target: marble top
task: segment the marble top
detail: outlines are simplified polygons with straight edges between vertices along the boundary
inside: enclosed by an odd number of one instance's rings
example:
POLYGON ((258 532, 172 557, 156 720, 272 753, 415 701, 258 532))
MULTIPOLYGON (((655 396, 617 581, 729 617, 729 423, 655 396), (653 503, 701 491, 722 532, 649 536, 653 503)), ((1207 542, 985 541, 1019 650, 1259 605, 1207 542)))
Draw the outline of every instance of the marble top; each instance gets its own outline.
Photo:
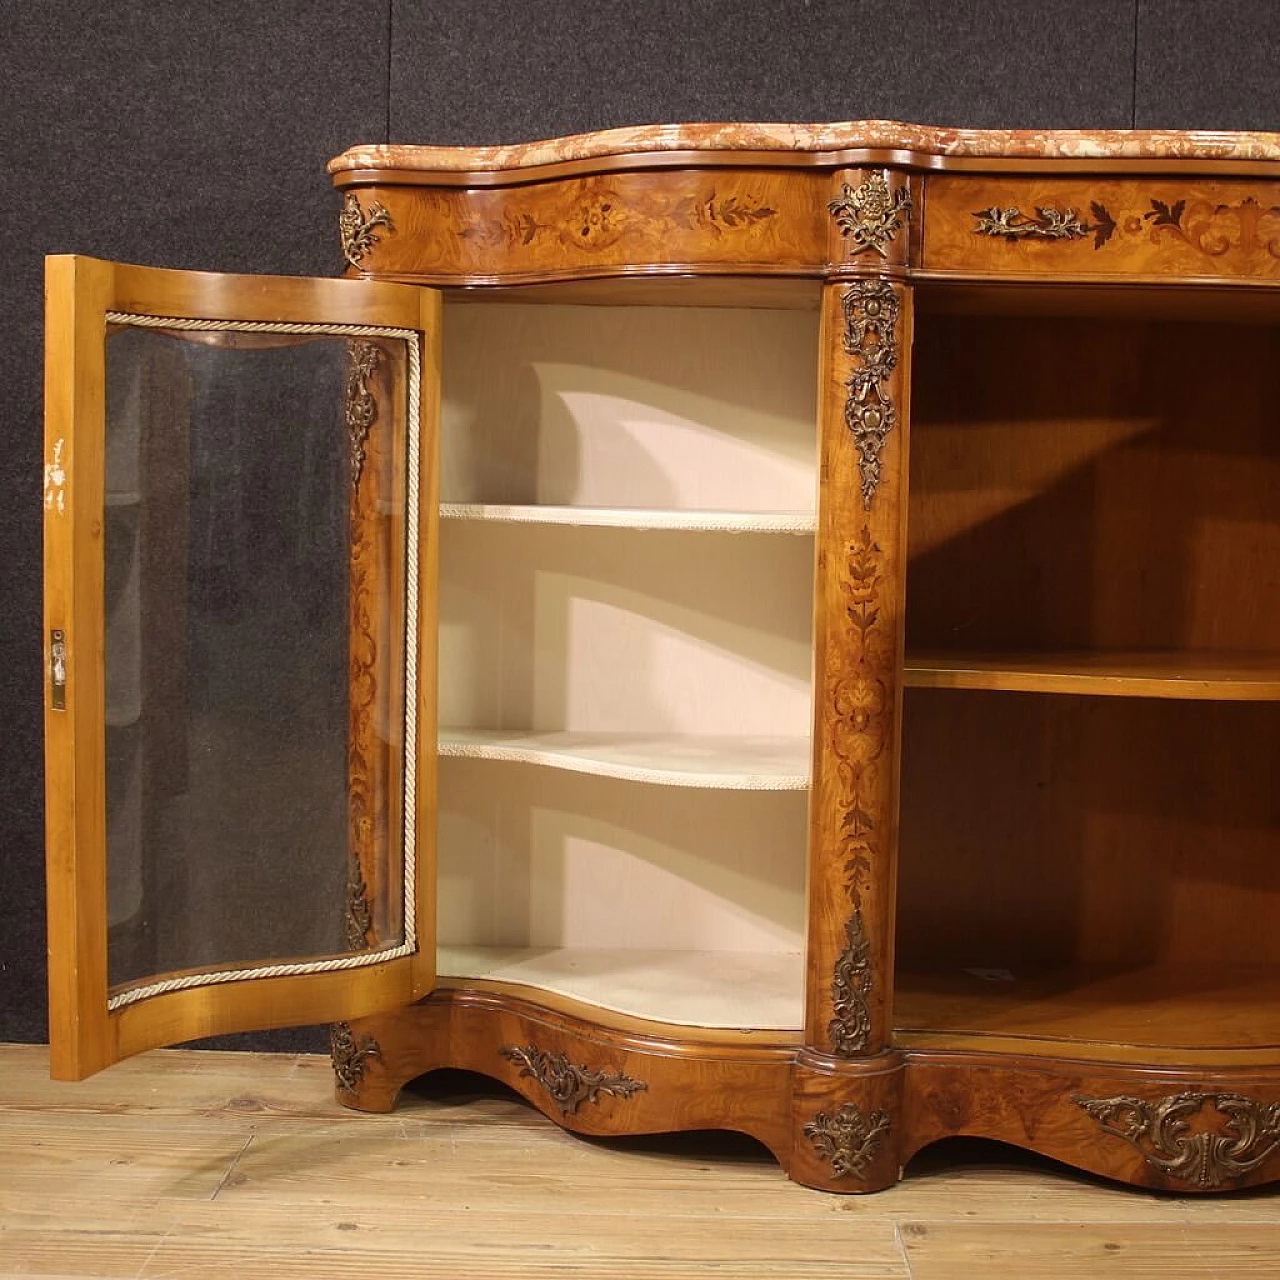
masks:
POLYGON ((854 150, 895 150, 953 157, 1162 159, 1173 158, 1261 161, 1280 161, 1280 133, 1164 130, 1034 130, 946 128, 888 121, 860 121, 822 124, 755 123, 692 123, 624 127, 528 143, 473 147, 451 147, 384 144, 352 147, 329 163, 330 173, 367 169, 449 172, 514 170, 569 162, 639 154, 729 151, 815 153, 854 150))

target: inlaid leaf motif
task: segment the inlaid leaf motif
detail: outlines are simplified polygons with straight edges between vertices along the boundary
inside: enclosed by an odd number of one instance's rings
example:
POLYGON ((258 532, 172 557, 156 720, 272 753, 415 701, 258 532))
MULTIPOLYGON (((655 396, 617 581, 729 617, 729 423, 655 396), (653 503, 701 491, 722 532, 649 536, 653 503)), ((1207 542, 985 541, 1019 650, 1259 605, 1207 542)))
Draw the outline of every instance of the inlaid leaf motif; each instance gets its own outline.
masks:
POLYGON ((1181 221, 1186 205, 1185 199, 1180 199, 1171 205, 1156 198, 1151 199, 1152 210, 1147 212, 1143 216, 1144 220, 1150 221, 1153 226, 1167 225, 1176 227, 1181 225, 1181 221))
POLYGON ((1095 222, 1092 229, 1094 233, 1094 250, 1101 249, 1112 237, 1116 230, 1116 223, 1104 205, 1099 202, 1093 201, 1090 206, 1095 222))

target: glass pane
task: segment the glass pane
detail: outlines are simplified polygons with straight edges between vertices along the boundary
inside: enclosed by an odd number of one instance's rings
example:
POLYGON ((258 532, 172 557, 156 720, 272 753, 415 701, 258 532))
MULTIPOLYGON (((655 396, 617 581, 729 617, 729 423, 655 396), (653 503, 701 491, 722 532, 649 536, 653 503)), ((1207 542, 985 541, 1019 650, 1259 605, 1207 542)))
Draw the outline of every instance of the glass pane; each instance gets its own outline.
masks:
POLYGON ((109 978, 113 989, 172 971, 234 968, 397 945, 403 935, 400 777, 403 746, 403 505, 392 465, 403 415, 388 395, 404 344, 385 342, 355 390, 375 396, 373 433, 355 449, 345 409, 356 352, 370 347, 341 338, 156 331, 125 326, 108 340, 105 565, 109 978), (353 479, 370 472, 356 497, 353 479))

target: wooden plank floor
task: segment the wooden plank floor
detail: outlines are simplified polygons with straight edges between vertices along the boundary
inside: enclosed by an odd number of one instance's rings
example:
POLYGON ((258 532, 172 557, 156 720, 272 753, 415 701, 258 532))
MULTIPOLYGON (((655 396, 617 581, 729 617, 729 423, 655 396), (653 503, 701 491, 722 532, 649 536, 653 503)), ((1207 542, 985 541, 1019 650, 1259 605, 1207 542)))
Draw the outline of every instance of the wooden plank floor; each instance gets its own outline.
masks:
POLYGON ((948 1143, 914 1161, 907 1181, 880 1196, 839 1198, 789 1183, 761 1147, 726 1134, 600 1142, 571 1138, 500 1087, 469 1076, 432 1077, 391 1116, 357 1115, 333 1104, 327 1058, 157 1051, 77 1086, 48 1082, 45 1049, 0 1045, 0 1277, 233 1277, 237 1280, 323 1280, 327 1275, 382 1280, 428 1277, 607 1277, 611 1280, 686 1276, 924 1280, 1230 1279, 1280 1276, 1280 1192, 1267 1190, 1213 1199, 1175 1198, 1122 1190, 1036 1159, 983 1144, 948 1143))

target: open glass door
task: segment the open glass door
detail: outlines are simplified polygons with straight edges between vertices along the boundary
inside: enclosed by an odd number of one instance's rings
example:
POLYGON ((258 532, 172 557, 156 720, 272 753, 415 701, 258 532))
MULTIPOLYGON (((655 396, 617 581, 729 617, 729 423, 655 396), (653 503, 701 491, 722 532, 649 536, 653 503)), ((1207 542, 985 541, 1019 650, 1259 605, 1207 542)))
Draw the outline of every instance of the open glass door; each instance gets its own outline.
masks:
POLYGON ((47 260, 45 523, 46 763, 51 1072, 76 1080, 136 1051, 211 1034, 354 1018, 406 1004, 428 993, 434 980, 435 596, 439 296, 425 289, 382 282, 229 276, 147 269, 70 256, 47 260))

